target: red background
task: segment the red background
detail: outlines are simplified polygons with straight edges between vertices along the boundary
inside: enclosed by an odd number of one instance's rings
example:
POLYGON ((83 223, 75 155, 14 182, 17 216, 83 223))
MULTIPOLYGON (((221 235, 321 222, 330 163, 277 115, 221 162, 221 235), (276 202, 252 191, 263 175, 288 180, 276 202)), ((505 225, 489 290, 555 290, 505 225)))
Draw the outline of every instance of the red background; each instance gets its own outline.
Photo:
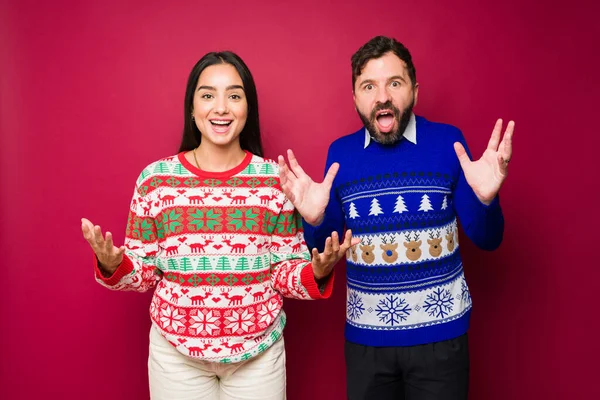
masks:
MULTIPOLYGON (((90 251, 79 230, 82 215, 123 237, 128 206, 135 179, 146 164, 177 151, 181 134, 184 87, 191 67, 207 51, 231 48, 247 62, 257 82, 266 155, 273 158, 290 146, 313 177, 321 177, 329 142, 360 127, 352 102, 349 56, 371 37, 381 33, 399 38, 413 53, 421 89, 416 113, 461 127, 475 156, 482 153, 497 116, 517 121, 511 174, 502 192, 506 222, 505 240, 498 252, 484 253, 462 240, 467 275, 475 305, 470 333, 472 361, 471 399, 598 398, 598 299, 599 263, 597 258, 598 204, 598 58, 598 3, 576 0, 551 7, 537 1, 312 1, 286 4, 279 1, 179 1, 34 1, 0 0, 0 182, 1 186, 0 393, 1 399, 147 399, 148 295, 109 292, 94 283, 90 251)), ((344 300, 344 267, 340 264, 334 298, 323 302, 287 301, 288 399, 345 399, 343 348, 344 300)))

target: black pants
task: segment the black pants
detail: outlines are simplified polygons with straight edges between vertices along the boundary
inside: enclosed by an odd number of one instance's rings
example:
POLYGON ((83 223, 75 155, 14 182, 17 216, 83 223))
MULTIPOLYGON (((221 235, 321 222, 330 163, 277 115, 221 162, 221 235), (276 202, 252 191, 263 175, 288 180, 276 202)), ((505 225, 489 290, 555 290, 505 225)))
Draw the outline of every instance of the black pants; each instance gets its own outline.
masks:
POLYGON ((403 347, 378 347, 364 346, 348 342, 345 345, 345 353, 347 373, 347 389, 348 399, 354 400, 463 400, 468 398, 469 366, 468 339, 466 334, 454 339, 422 345, 403 347))

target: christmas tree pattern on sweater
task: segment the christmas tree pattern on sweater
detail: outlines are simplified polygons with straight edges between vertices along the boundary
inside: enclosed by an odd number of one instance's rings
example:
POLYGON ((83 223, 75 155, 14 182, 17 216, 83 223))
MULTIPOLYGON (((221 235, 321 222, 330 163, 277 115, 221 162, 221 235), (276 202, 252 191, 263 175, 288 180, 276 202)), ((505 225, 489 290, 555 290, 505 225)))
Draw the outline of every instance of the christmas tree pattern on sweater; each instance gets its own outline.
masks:
POLYGON ((392 145, 384 145, 370 139, 365 128, 337 139, 329 147, 325 172, 336 162, 340 167, 333 182, 323 221, 318 226, 304 225, 308 245, 321 249, 331 232, 351 229, 354 237, 362 242, 348 251, 346 264, 347 290, 347 312, 345 336, 348 341, 367 346, 410 346, 451 339, 464 334, 469 327, 471 300, 465 279, 458 241, 458 221, 466 235, 478 248, 494 251, 502 241, 504 222, 498 196, 489 204, 482 204, 467 182, 454 149, 454 143, 460 142, 469 154, 465 139, 459 129, 450 125, 432 122, 415 115, 403 139, 392 145))
POLYGON ((387 330, 415 328, 458 319, 470 310, 470 298, 460 263, 456 264, 458 232, 458 222, 449 212, 450 183, 442 179, 412 177, 409 182, 387 180, 396 184, 385 188, 379 187, 381 181, 367 179, 360 189, 348 187, 347 191, 342 193, 341 200, 357 238, 362 242, 347 252, 349 279, 347 294, 347 324, 361 328, 387 330), (383 271, 389 276, 389 284, 377 281, 377 289, 364 287, 354 280, 356 271, 361 268, 363 272, 359 279, 364 285, 381 278, 374 275, 383 271), (373 233, 359 228, 380 225, 373 233), (437 265, 437 269, 430 266, 437 265))
POLYGON ((246 360, 263 352, 279 339, 285 325, 285 315, 282 309, 283 296, 300 299, 317 299, 329 297, 332 286, 332 278, 322 294, 317 288, 310 263, 310 255, 305 244, 299 215, 281 191, 276 163, 248 153, 241 165, 227 173, 208 173, 197 169, 184 158, 183 153, 156 162, 145 168, 139 176, 131 203, 125 242, 126 250, 123 262, 110 278, 103 277, 96 264, 96 278, 99 283, 113 290, 132 290, 142 292, 156 287, 150 308, 151 319, 166 339, 185 356, 216 362, 228 363, 246 360))

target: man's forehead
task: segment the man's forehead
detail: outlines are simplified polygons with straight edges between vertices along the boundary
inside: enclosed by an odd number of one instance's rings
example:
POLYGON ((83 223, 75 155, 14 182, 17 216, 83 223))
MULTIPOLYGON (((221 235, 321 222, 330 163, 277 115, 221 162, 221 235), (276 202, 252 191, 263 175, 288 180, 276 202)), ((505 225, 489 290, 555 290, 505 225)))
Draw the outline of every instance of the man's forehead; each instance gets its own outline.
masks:
POLYGON ((388 55, 389 53, 377 59, 372 59, 367 62, 363 68, 359 77, 360 80, 388 78, 390 77, 397 76, 408 77, 407 67, 405 62, 395 55, 388 55))

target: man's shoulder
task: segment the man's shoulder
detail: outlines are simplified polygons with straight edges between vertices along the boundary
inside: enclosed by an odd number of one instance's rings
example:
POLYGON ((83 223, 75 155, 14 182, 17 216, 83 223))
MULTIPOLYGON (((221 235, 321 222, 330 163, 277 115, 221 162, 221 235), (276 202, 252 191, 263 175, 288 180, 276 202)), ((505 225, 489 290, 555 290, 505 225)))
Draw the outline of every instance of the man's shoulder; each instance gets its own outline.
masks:
POLYGON ((417 136, 425 134, 428 135, 432 134, 435 135, 441 134, 444 135, 458 135, 462 136, 460 129, 453 125, 445 123, 434 121, 429 120, 421 116, 415 115, 416 119, 417 132, 417 136))
POLYGON ((364 147, 365 132, 365 128, 361 127, 360 129, 352 133, 343 136, 338 138, 331 143, 329 150, 330 154, 333 150, 333 152, 361 149, 364 147))

